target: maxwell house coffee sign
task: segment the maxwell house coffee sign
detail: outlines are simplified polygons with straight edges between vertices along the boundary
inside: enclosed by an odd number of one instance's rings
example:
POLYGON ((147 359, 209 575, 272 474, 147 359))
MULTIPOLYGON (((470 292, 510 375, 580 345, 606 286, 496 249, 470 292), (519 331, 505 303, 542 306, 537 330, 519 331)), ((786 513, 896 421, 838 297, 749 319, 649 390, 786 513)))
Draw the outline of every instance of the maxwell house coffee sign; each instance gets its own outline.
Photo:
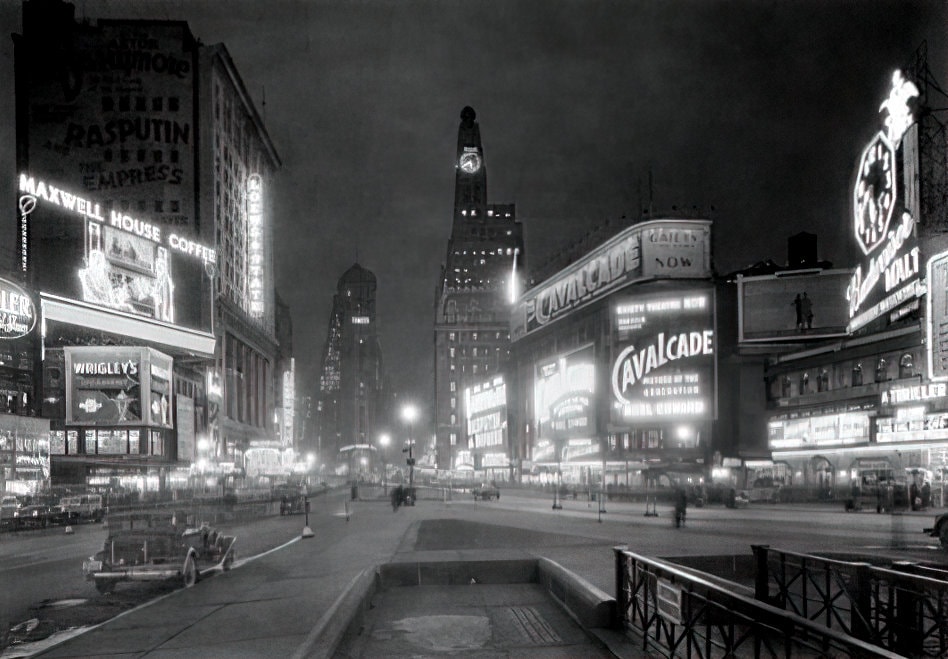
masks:
POLYGON ((6 279, 0 278, 0 340, 7 339, 15 339, 25 336, 31 332, 35 326, 36 320, 36 311, 30 295, 22 288, 6 279))
POLYGON ((616 298, 613 310, 614 327, 618 341, 611 372, 612 405, 611 416, 613 423, 620 424, 633 420, 671 418, 714 419, 714 378, 715 340, 712 291, 706 289, 616 298))

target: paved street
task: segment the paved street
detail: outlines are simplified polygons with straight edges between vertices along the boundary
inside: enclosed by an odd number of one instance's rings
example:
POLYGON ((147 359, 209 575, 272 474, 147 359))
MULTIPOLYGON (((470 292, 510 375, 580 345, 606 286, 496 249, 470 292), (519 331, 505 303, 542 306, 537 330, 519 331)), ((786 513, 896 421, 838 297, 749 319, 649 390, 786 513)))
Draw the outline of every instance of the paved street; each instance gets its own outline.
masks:
MULTIPOLYGON (((345 491, 317 501, 309 518, 316 537, 299 540, 304 517, 270 517, 233 529, 240 539, 240 558, 234 570, 200 582, 193 588, 174 592, 52 649, 47 656, 86 656, 108 652, 138 656, 290 656, 305 648, 311 631, 356 576, 366 567, 393 561, 443 559, 460 560, 544 556, 554 560, 610 595, 614 594, 612 547, 624 543, 640 553, 659 556, 748 553, 753 542, 794 550, 872 551, 900 558, 945 562, 948 555, 920 531, 934 516, 929 513, 912 513, 897 517, 868 513, 846 513, 838 506, 774 506, 763 504, 740 510, 711 507, 690 510, 686 528, 674 529, 668 511, 659 507, 659 517, 645 517, 641 504, 606 502, 606 513, 600 515, 594 502, 564 500, 562 510, 554 511, 544 495, 506 491, 498 502, 475 502, 464 496, 449 501, 425 500, 394 512, 383 498, 349 502, 345 491), (275 546, 280 550, 253 557, 275 546)), ((82 557, 77 555, 70 569, 78 572, 82 557)), ((15 573, 32 574, 32 565, 15 573)))

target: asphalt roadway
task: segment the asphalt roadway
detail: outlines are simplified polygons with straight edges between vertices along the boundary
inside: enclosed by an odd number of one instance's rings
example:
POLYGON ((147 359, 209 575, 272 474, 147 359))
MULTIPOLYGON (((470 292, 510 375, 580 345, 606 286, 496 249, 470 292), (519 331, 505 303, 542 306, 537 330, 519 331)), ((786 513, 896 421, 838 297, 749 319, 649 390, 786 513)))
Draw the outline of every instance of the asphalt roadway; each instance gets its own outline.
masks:
MULTIPOLYGON (((239 559, 234 569, 203 580, 191 589, 180 589, 42 651, 43 657, 298 657, 319 656, 319 637, 341 597, 366 568, 395 561, 507 559, 544 555, 610 595, 614 595, 613 546, 626 543, 647 556, 749 553, 746 538, 727 533, 704 533, 699 523, 673 532, 667 510, 658 517, 643 518, 641 504, 608 503, 609 513, 599 516, 595 503, 565 500, 563 510, 553 511, 545 500, 516 499, 506 493, 499 502, 424 500, 394 512, 384 499, 350 502, 340 492, 318 501, 310 515, 311 538, 302 539, 303 516, 263 518, 238 532, 239 559), (533 504, 539 514, 526 516, 515 508, 533 504)), ((578 631, 576 625, 531 589, 511 586, 492 589, 475 587, 458 596, 431 590, 427 607, 418 608, 420 589, 384 596, 396 604, 385 620, 375 620, 367 640, 342 645, 343 656, 431 656, 480 647, 480 652, 464 651, 469 656, 612 656, 602 646, 578 631), (457 638, 449 644, 430 643, 446 629, 460 629, 453 616, 467 615, 466 633, 484 636, 483 618, 498 620, 489 610, 498 597, 519 614, 519 620, 509 619, 514 640, 529 636, 542 641, 534 650, 483 645, 484 638, 457 638), (434 614, 442 617, 435 633, 423 623, 434 614)), ((934 515, 922 512, 905 523, 906 537, 917 540, 934 515)), ((805 520, 818 509, 800 511, 805 520)))

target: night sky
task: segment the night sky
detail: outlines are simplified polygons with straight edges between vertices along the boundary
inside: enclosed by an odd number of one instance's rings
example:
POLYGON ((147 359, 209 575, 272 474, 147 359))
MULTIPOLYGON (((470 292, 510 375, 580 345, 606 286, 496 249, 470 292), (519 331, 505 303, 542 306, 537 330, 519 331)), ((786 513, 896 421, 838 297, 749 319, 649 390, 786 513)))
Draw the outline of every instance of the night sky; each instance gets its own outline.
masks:
MULTIPOLYGON (((948 91, 945 2, 713 1, 651 0, 303 1, 271 0, 76 0, 77 17, 187 20, 194 35, 207 44, 225 43, 255 101, 283 163, 274 220, 278 290, 292 308, 299 394, 313 394, 333 296, 339 276, 356 261, 378 277, 378 322, 385 364, 398 391, 430 408, 432 393, 434 295, 451 228, 456 138, 461 108, 475 107, 484 145, 490 203, 515 203, 524 228, 528 265, 535 265, 605 220, 637 217, 648 200, 650 170, 652 205, 659 212, 679 207, 712 209, 715 269, 722 274, 767 258, 786 263, 788 237, 803 230, 818 234, 820 257, 842 268, 856 264, 850 228, 850 180, 863 145, 882 124, 878 109, 887 92, 892 70, 908 63, 924 40, 937 85, 948 91)), ((15 227, 13 44, 8 35, 0 45, 0 169, 9 173, 0 194, 9 222, 0 256, 9 262, 15 227)), ((0 33, 21 32, 21 3, 0 0, 0 33)), ((932 91, 930 105, 948 109, 948 98, 932 91)))

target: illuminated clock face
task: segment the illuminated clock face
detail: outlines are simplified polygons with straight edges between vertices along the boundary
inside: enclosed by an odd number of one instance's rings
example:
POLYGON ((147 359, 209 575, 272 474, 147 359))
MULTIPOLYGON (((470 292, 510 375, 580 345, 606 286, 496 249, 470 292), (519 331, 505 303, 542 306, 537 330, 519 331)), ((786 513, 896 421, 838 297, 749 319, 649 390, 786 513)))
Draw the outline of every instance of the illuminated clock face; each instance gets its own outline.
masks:
POLYGON ((856 183, 854 189, 854 214, 856 237, 864 253, 868 254, 881 244, 887 233, 896 199, 896 163, 894 149, 884 135, 879 132, 866 148, 860 161, 856 183))
POLYGON ((459 162, 459 166, 461 170, 467 173, 472 174, 478 171, 481 165, 481 157, 476 153, 465 153, 461 155, 459 162))

